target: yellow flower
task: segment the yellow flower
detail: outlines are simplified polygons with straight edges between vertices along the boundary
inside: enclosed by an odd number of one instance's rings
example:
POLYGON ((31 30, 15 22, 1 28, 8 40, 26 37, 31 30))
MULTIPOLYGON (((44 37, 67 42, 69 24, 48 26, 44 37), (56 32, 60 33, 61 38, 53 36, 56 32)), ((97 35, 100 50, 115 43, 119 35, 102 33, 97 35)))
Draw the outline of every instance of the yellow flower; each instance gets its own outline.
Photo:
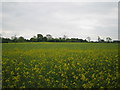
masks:
POLYGON ((11 75, 14 75, 14 73, 15 72, 11 71, 11 75))
POLYGON ((81 80, 84 80, 85 82, 86 78, 82 73, 81 78, 81 80))
POLYGON ((92 78, 94 78, 94 74, 92 74, 92 78))
POLYGON ((74 72, 72 72, 72 75, 74 75, 74 72))

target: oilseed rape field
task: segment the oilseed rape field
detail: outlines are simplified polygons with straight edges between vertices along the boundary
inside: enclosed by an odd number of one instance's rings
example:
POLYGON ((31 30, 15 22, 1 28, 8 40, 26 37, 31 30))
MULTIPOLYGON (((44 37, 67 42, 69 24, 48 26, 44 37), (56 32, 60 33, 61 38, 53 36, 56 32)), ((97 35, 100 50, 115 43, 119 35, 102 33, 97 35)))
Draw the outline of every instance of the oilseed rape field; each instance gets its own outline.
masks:
POLYGON ((2 88, 115 88, 120 87, 118 83, 119 74, 118 69, 118 44, 116 43, 69 43, 66 42, 64 43, 40 42, 34 42, 32 43, 3 43, 2 46, 2 88))

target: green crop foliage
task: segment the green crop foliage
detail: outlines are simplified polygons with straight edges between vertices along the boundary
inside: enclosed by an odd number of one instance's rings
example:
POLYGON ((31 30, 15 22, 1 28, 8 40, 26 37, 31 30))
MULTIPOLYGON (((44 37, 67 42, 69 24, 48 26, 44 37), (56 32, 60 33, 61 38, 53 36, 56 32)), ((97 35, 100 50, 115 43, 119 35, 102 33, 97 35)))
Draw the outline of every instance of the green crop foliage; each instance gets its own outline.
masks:
POLYGON ((2 47, 2 80, 3 88, 115 88, 119 87, 118 80, 119 73, 118 70, 118 44, 114 43, 53 43, 43 42, 40 42, 36 43, 4 43, 2 47))

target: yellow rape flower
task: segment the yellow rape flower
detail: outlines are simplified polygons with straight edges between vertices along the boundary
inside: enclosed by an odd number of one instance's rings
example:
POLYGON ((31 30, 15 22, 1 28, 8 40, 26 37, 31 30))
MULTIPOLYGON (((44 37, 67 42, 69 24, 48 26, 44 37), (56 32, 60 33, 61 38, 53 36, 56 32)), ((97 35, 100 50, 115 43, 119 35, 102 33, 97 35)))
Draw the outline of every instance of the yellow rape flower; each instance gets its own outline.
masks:
POLYGON ((82 73, 81 78, 81 80, 86 80, 85 74, 84 76, 82 73))

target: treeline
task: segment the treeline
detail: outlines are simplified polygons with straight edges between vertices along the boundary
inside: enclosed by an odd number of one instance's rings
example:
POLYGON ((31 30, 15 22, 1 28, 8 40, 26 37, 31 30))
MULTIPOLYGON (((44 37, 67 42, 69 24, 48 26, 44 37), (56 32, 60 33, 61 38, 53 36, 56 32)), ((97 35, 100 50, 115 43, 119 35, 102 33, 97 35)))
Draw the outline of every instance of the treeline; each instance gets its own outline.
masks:
POLYGON ((67 38, 64 34, 64 37, 62 38, 53 38, 52 35, 48 34, 45 36, 44 36, 41 34, 37 34, 37 36, 33 36, 33 37, 29 39, 25 39, 24 37, 20 36, 21 37, 16 37, 16 35, 11 37, 11 39, 9 38, 4 38, 2 37, 1 39, 2 43, 6 43, 15 42, 89 42, 86 40, 75 38, 67 38))
MULTIPOLYGON (((52 35, 48 34, 45 36, 44 36, 41 34, 37 34, 37 36, 34 36, 29 39, 25 39, 24 37, 20 36, 21 37, 16 37, 16 35, 11 37, 12 38, 8 38, 0 37, 0 42, 5 43, 20 42, 90 42, 94 42, 90 40, 92 39, 89 37, 88 36, 85 40, 77 38, 67 38, 67 36, 65 35, 61 38, 62 37, 58 38, 53 38, 52 35)), ((98 41, 96 42, 108 42, 119 43, 120 41, 111 41, 113 40, 109 37, 106 38, 106 41, 105 41, 98 36, 98 41)))

